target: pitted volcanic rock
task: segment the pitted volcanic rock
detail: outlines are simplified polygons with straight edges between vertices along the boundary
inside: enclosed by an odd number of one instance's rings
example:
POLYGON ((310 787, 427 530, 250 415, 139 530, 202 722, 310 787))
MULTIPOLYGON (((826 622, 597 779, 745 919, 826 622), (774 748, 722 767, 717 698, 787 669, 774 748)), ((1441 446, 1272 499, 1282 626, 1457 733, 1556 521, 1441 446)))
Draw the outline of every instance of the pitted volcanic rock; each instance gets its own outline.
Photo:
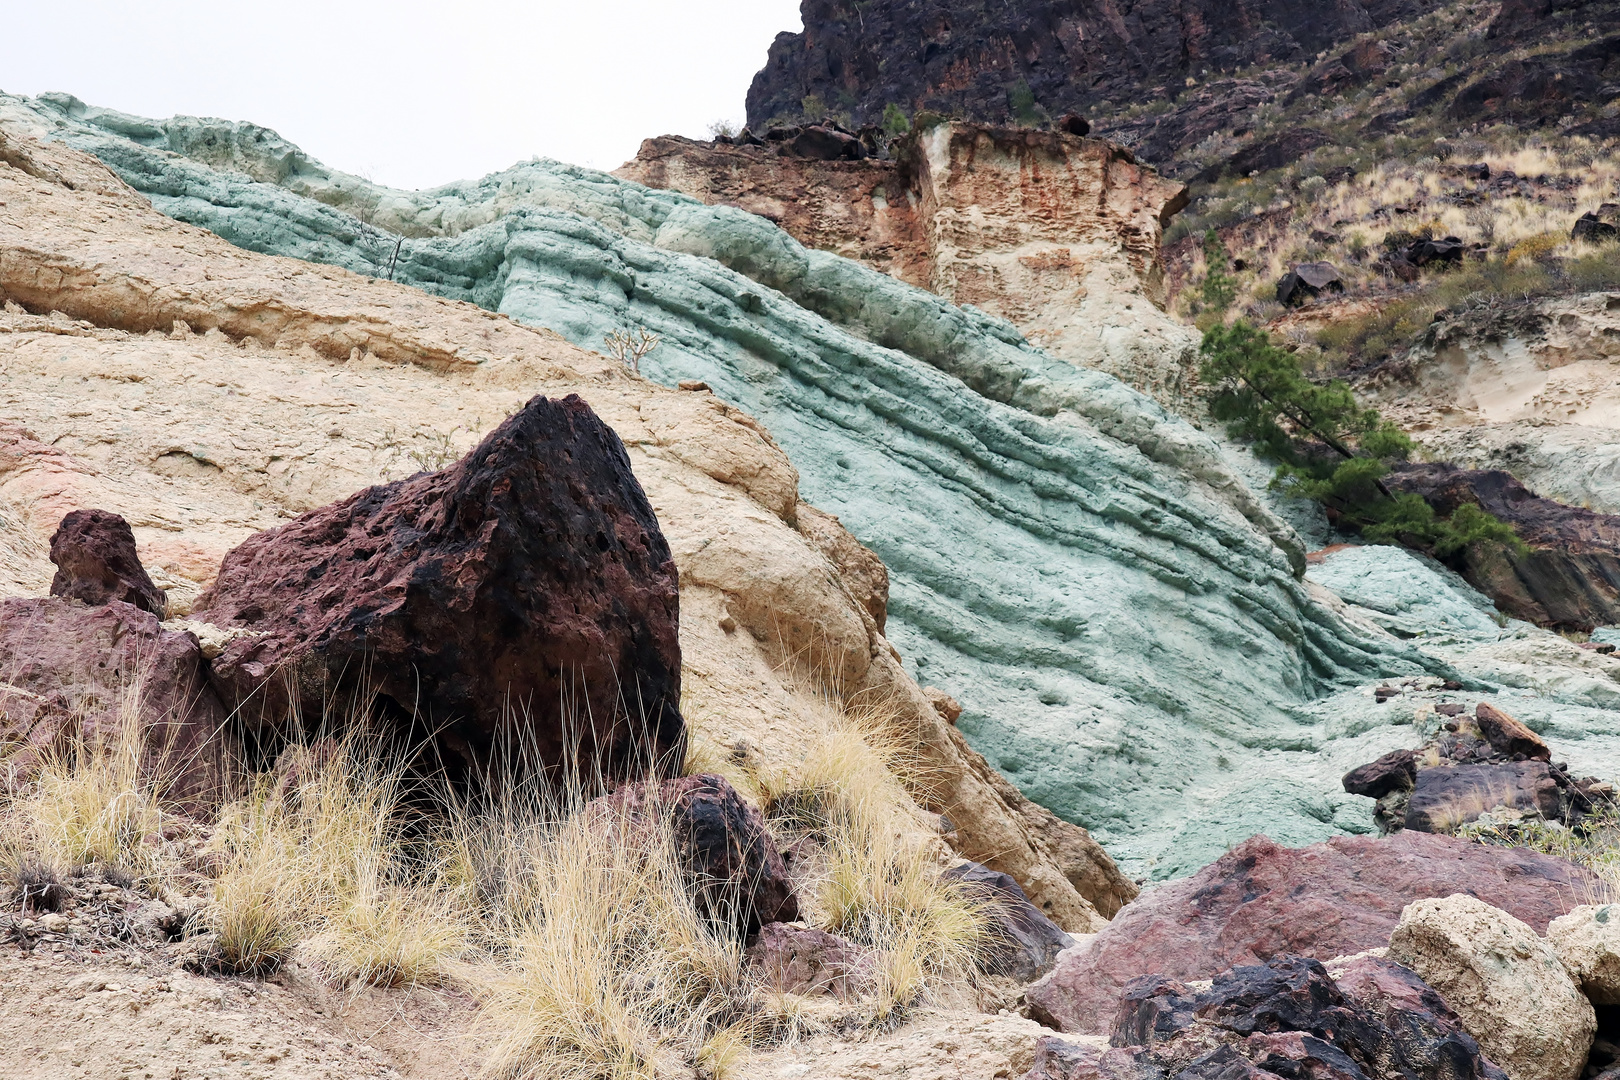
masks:
POLYGON ((73 511, 64 516, 50 543, 50 558, 58 568, 50 588, 51 595, 80 600, 94 606, 118 599, 162 618, 166 617, 167 601, 165 593, 152 582, 137 554, 132 530, 123 517, 107 511, 92 509, 73 511))
POLYGON ((434 732, 448 766, 480 769, 493 758, 605 776, 678 762, 685 737, 678 707, 680 683, 676 573, 667 544, 618 437, 575 395, 556 401, 537 396, 452 467, 371 488, 251 538, 226 557, 214 586, 198 600, 196 619, 250 632, 234 638, 212 665, 214 682, 251 730, 279 730, 290 715, 313 727, 334 698, 350 701, 368 685, 394 723, 434 732))

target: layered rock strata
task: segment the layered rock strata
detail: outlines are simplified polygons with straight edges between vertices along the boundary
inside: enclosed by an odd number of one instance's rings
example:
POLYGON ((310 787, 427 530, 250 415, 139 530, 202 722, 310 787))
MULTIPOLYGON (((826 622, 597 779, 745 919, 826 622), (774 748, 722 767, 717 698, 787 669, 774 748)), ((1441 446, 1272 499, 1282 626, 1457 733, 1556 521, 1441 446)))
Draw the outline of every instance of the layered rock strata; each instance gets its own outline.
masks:
POLYGON ((1163 311, 1165 288, 1159 249, 1163 228, 1186 203, 1185 187, 1162 178, 1117 145, 1064 133, 941 122, 914 133, 894 146, 893 158, 827 162, 794 154, 791 143, 766 141, 701 143, 670 136, 644 141, 637 157, 614 174, 649 186, 680 191, 708 203, 740 207, 771 220, 807 247, 834 252, 961 304, 969 304, 1013 323, 1027 339, 1054 357, 1114 375, 1172 407, 1185 402, 1197 339, 1163 311))
MULTIPOLYGON (((621 440, 666 538, 680 576, 682 685, 689 734, 710 745, 745 749, 762 763, 797 761, 805 725, 841 693, 886 702, 930 785, 917 794, 931 812, 896 825, 928 836, 944 856, 941 814, 949 815, 951 842, 1014 876, 1039 908, 1066 928, 1081 932, 1102 922, 1072 882, 1108 881, 1110 872, 1071 862, 1089 851, 1072 825, 1042 819, 971 750, 910 678, 871 614, 874 559, 832 519, 799 502, 799 473, 757 420, 708 393, 660 388, 601 355, 471 306, 335 268, 256 254, 166 217, 90 156, 28 137, 7 121, 0 179, 0 294, 0 399, 9 418, 0 441, 0 563, 10 593, 44 593, 52 575, 45 539, 70 510, 101 506, 127 517, 147 571, 169 594, 172 615, 186 615, 229 551, 254 534, 373 485, 449 464, 539 391, 557 399, 578 392, 621 440), (821 645, 790 657, 781 646, 796 635, 821 645)), ((205 623, 190 623, 206 636, 205 653, 225 644, 205 623)))
MULTIPOLYGON (((1215 442, 1115 379, 1036 351, 1011 326, 825 252, 809 251, 759 216, 548 162, 529 163, 482 181, 408 195, 324 170, 261 129, 198 120, 138 121, 60 98, 44 104, 7 99, 8 127, 92 150, 168 215, 209 226, 241 246, 326 261, 482 304, 589 345, 630 324, 663 335, 642 366, 656 380, 712 388, 687 392, 690 411, 728 418, 734 405, 759 418, 796 467, 806 495, 881 556, 891 572, 886 631, 917 676, 961 701, 960 731, 1021 789, 1066 818, 1095 826, 1143 871, 1184 873, 1259 830, 1299 844, 1368 824, 1352 797, 1333 793, 1343 768, 1317 758, 1336 738, 1295 711, 1323 690, 1390 673, 1446 669, 1397 641, 1346 623, 1297 579, 1304 558, 1296 537, 1232 472, 1215 442), (394 229, 383 250, 366 229, 394 229)), ((428 329, 409 329, 359 300, 343 313, 305 318, 224 288, 225 268, 155 299, 118 270, 107 230, 86 236, 37 213, 46 182, 31 176, 6 213, 28 224, 7 254, 0 289, 33 311, 61 310, 142 332, 184 321, 190 330, 312 349, 313 358, 407 360, 483 382, 500 370, 498 341, 517 330, 498 320, 449 346, 430 328, 454 309, 416 292, 397 302, 425 315, 428 329), (109 256, 40 275, 43 240, 109 256)), ((815 618, 739 536, 739 546, 693 551, 680 571, 687 586, 711 583, 720 551, 757 566, 727 617, 764 641, 847 640, 870 615, 828 604, 815 618)), ((687 451, 712 474, 746 486, 785 524, 797 520, 792 486, 691 443, 687 451)), ((842 647, 811 651, 838 685, 858 685, 878 658, 842 647)), ((979 832, 962 854, 994 866, 1005 846, 979 832)), ((189 459, 204 470, 235 458, 216 437, 189 459)), ((390 286, 353 284, 357 298, 390 286)), ((262 460, 247 471, 273 477, 262 460)))

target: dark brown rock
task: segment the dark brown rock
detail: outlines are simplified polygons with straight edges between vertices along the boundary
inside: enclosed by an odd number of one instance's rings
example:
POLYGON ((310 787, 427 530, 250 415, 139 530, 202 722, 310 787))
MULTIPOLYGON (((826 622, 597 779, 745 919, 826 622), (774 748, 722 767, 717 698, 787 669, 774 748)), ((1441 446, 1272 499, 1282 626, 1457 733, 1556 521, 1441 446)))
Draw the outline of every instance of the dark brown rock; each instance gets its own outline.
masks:
POLYGON ((768 923, 797 921, 800 912, 786 865, 758 810, 740 796, 728 781, 717 775, 698 775, 628 784, 592 802, 585 812, 608 815, 639 824, 668 823, 676 855, 687 875, 702 912, 734 927, 741 937, 749 935, 768 923))
POLYGON ((1247 0, 1233 2, 1148 0, 1116 5, 1094 0, 1027 0, 1007 7, 951 1, 923 6, 912 0, 804 0, 801 6, 802 32, 778 34, 746 100, 749 127, 762 132, 778 116, 798 123, 808 96, 848 111, 854 124, 877 124, 891 101, 910 113, 923 109, 996 124, 1019 119, 1021 91, 1027 89, 1036 109, 1052 116, 1086 112, 1098 101, 1171 97, 1186 77, 1225 72, 1263 62, 1299 63, 1398 19, 1439 7, 1437 0, 1349 0, 1331 5, 1276 5, 1247 0))
POLYGON ((50 559, 58 568, 50 587, 50 595, 80 600, 93 606, 119 600, 156 615, 160 620, 166 616, 167 600, 165 592, 153 583, 138 558, 132 530, 123 517, 105 510, 76 510, 65 515, 50 542, 50 559))
POLYGON ((1310 128, 1300 128, 1283 132, 1245 147, 1224 160, 1208 167, 1195 177, 1195 182, 1209 183, 1226 176, 1245 177, 1255 173, 1278 169, 1294 163, 1313 151, 1332 143, 1332 139, 1323 132, 1310 128))
POLYGON ((1335 267, 1325 262, 1300 264, 1278 281, 1276 292, 1278 302, 1290 306, 1296 306, 1318 297, 1326 292, 1343 293, 1345 284, 1335 267))
POLYGON ((1510 757, 1517 756, 1544 761, 1551 761, 1551 750, 1542 739, 1522 723, 1507 713, 1486 702, 1480 702, 1475 709, 1476 724, 1485 740, 1499 753, 1510 757))
POLYGON ((1351 771, 1342 778, 1342 785, 1347 793, 1376 798, 1380 798, 1394 791, 1413 788, 1417 775, 1414 750, 1397 750, 1383 756, 1375 761, 1351 771))
POLYGON ((1484 812, 1500 807, 1537 813, 1548 820, 1559 821, 1565 816, 1560 787, 1546 762, 1522 761, 1514 763, 1436 767, 1420 771, 1407 806, 1404 828, 1434 833, 1454 831, 1457 827, 1475 820, 1484 812))
POLYGON ((861 995, 871 985, 876 971, 874 954, 870 950, 827 932, 806 927, 772 923, 763 927, 746 953, 747 959, 768 988, 780 992, 808 995, 829 995, 846 1000, 861 995))
POLYGON ((1620 239, 1620 205, 1606 204, 1597 211, 1590 211, 1582 215, 1574 224, 1571 231, 1572 239, 1598 243, 1620 239))
POLYGON ((1531 551, 1522 555, 1501 545, 1474 544, 1462 554, 1461 572, 1477 588, 1496 601, 1498 607, 1515 617, 1554 629, 1590 631, 1594 626, 1620 624, 1620 515, 1603 514, 1536 496, 1509 474, 1499 470, 1467 470, 1440 463, 1409 463, 1399 466, 1385 481, 1393 491, 1418 493, 1441 515, 1450 515, 1463 503, 1474 503, 1512 526, 1531 551))
MULTIPOLYGON (((1153 1066, 1165 1076, 1261 1080, 1284 1077, 1294 1080, 1360 1080, 1395 1076, 1411 1080, 1505 1080, 1505 1074, 1486 1059, 1439 996, 1412 973, 1386 961, 1352 960, 1341 984, 1318 960, 1282 955, 1263 965, 1242 965, 1215 975, 1208 988, 1197 992, 1187 985, 1155 974, 1132 982, 1121 997, 1110 1040, 1116 1051, 1128 1047, 1135 1064, 1153 1066)), ((1094 1074, 1073 1068, 1057 1076, 1088 1076, 1094 1074)), ((1072 1051, 1066 1057, 1083 1063, 1072 1051)))
POLYGON ((1361 957, 1335 968, 1335 983, 1345 999, 1388 1030, 1390 1038, 1372 1055, 1373 1076, 1415 1075, 1450 1080, 1476 1075, 1485 1080, 1501 1080, 1502 1072, 1481 1058, 1479 1046, 1444 999, 1411 970, 1381 957, 1361 957))
POLYGON ((173 797, 191 800, 215 795, 226 780, 225 712, 206 679, 206 667, 195 636, 163 629, 154 615, 117 599, 94 607, 54 598, 0 600, 0 734, 12 778, 28 778, 49 752, 64 748, 77 735, 92 743, 115 739, 129 722, 142 725, 147 769, 173 797))
POLYGON ((943 876, 945 880, 958 883, 985 906, 988 917, 988 946, 982 965, 990 972, 1029 982, 1049 972, 1060 953, 1075 944, 1074 939, 1029 903, 1022 889, 1011 876, 972 862, 947 869, 943 876))
POLYGON ((558 401, 536 396, 459 462, 443 470, 368 489, 251 538, 226 557, 215 585, 198 600, 196 619, 244 630, 212 664, 214 683, 252 731, 279 731, 291 716, 313 728, 333 701, 357 698, 363 681, 377 692, 379 712, 397 729, 437 732, 437 747, 449 768, 480 770, 498 755, 518 768, 576 769, 583 779, 671 767, 681 759, 680 664, 676 571, 666 542, 617 436, 575 395, 558 401))
POLYGON ((1110 1030, 1120 989, 1133 978, 1154 972, 1179 981, 1206 978, 1235 965, 1261 963, 1286 953, 1325 959, 1385 946, 1403 908, 1416 899, 1466 893, 1509 912, 1542 932, 1551 919, 1568 911, 1596 880, 1586 871, 1565 860, 1516 849, 1488 846, 1426 833, 1404 832, 1385 838, 1342 837, 1300 849, 1283 848, 1264 837, 1253 837, 1192 877, 1150 890, 1120 913, 1086 948, 1067 952, 1050 975, 1026 991, 1033 1012, 1061 1030, 1097 1034, 1110 1030))

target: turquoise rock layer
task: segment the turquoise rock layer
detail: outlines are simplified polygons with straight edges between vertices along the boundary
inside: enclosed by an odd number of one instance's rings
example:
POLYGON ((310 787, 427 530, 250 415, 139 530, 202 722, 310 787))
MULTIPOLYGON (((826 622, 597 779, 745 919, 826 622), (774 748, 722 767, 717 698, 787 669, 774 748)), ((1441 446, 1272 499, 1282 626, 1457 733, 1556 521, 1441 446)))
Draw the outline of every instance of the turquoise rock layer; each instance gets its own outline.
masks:
POLYGON ((385 189, 320 166, 265 128, 212 120, 146 121, 58 97, 0 100, 2 114, 98 156, 164 213, 211 230, 246 249, 334 264, 472 302, 596 349, 612 329, 644 327, 663 336, 643 369, 661 383, 693 378, 764 421, 801 472, 803 498, 835 514, 888 564, 892 579, 888 632, 921 683, 942 687, 965 705, 960 725, 972 744, 1031 797, 1092 830, 1131 871, 1162 877, 1190 872, 1256 831, 1293 845, 1372 827, 1365 802, 1339 791, 1336 778, 1379 739, 1303 706, 1369 678, 1446 669, 1395 639, 1355 628, 1308 594, 1299 540, 1231 470, 1210 438, 1111 377, 1052 361, 1005 323, 798 243, 762 218, 551 161, 532 161, 484 178, 414 193, 385 189))

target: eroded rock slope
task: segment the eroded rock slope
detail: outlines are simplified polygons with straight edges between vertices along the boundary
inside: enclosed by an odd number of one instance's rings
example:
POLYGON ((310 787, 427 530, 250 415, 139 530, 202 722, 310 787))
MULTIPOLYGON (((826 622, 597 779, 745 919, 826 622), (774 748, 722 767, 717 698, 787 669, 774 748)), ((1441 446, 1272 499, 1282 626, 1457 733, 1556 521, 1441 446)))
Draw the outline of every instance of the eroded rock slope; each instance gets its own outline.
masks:
MULTIPOLYGON (((39 438, 38 465, 104 485, 92 468, 123 458, 132 489, 161 490, 165 470, 235 493, 231 514, 150 531, 148 563, 204 580, 218 560, 184 549, 202 534, 233 542, 276 517, 266 493, 345 495, 362 475, 406 464, 445 438, 464 446, 535 389, 574 385, 624 438, 661 520, 683 502, 643 472, 680 460, 678 486, 718 483, 736 513, 694 509, 689 523, 663 521, 682 573, 683 653, 689 625, 713 635, 726 617, 768 642, 801 642, 839 682, 909 684, 885 644, 892 639, 914 674, 962 701, 961 732, 1020 788, 1064 817, 1089 824, 1138 868, 1185 873, 1255 831, 1295 843, 1370 827, 1360 801, 1336 791, 1337 777, 1369 749, 1299 707, 1326 691, 1382 675, 1450 670, 1391 637, 1344 620, 1300 582, 1301 544, 1230 470, 1209 438, 1112 377, 1050 359, 1001 321, 796 242, 761 217, 550 162, 531 162, 482 180, 406 194, 326 170, 262 128, 201 120, 145 121, 63 100, 7 99, 3 108, 9 140, 41 137, 92 152, 170 217, 207 227, 242 247, 335 264, 393 285, 213 246, 162 221, 104 172, 65 188, 69 158, 51 149, 30 173, 14 167, 0 289, 31 312, 65 311, 66 320, 19 313, 7 405, 39 438), (826 581, 827 559, 803 542, 798 488, 881 556, 891 573, 886 627, 826 581), (653 393, 612 364, 450 301, 467 300, 591 347, 613 328, 644 327, 664 337, 644 368, 657 381, 702 380, 713 392, 653 393), (128 364, 120 332, 180 334, 140 340, 176 382, 160 395, 143 363, 87 411, 84 380, 128 364), (399 360, 439 371, 456 386, 412 405, 407 438, 394 399, 399 360), (197 349, 280 372, 270 384, 232 385, 244 363, 197 362, 197 349), (296 397, 311 419, 294 447, 273 402, 296 397), (49 200, 102 198, 120 207, 109 225, 100 206, 50 217, 49 200), (170 408, 164 433, 127 410, 170 408)), ((758 710, 735 685, 713 696, 715 709, 758 710)), ((147 498, 146 516, 190 514, 183 499, 147 498)), ((724 637, 710 643, 710 664, 731 665, 724 637)))

